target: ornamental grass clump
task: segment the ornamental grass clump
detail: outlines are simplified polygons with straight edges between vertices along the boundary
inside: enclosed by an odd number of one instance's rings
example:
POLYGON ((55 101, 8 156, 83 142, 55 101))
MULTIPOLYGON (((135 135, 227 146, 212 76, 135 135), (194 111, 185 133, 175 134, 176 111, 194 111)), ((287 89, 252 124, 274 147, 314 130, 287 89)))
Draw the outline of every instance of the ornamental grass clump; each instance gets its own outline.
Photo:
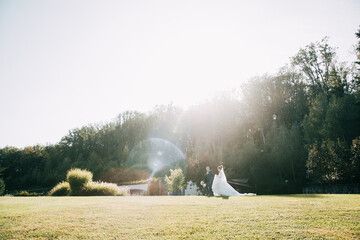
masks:
POLYGON ((117 185, 112 183, 100 182, 93 182, 92 180, 93 174, 89 171, 76 168, 68 171, 67 174, 66 181, 61 182, 56 185, 49 193, 50 196, 66 196, 70 195, 75 196, 123 196, 130 195, 126 189, 119 189, 117 185))
POLYGON ((84 196, 112 196, 127 195, 125 191, 120 191, 120 190, 116 184, 103 182, 88 182, 88 183, 84 185, 81 191, 81 195, 84 196))
POLYGON ((70 169, 67 173, 66 181, 69 182, 71 191, 70 190, 70 195, 79 195, 79 194, 82 190, 82 189, 87 183, 92 181, 93 174, 89 171, 80 169, 78 168, 73 168, 75 169, 70 169))
POLYGON ((50 190, 49 195, 52 196, 66 196, 70 195, 70 191, 71 191, 69 182, 63 181, 59 183, 56 186, 50 190))

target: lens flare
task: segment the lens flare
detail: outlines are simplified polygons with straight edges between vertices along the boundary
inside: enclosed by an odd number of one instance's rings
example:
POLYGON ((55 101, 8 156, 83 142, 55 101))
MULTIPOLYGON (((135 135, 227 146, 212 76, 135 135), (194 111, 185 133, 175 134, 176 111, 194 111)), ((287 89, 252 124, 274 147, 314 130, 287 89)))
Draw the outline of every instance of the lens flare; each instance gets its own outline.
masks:
POLYGON ((186 156, 183 152, 178 146, 171 142, 165 139, 152 137, 141 142, 134 147, 129 154, 127 163, 128 167, 133 168, 147 168, 152 170, 151 179, 155 173, 159 171, 165 167, 170 165, 178 161, 186 158, 186 156))

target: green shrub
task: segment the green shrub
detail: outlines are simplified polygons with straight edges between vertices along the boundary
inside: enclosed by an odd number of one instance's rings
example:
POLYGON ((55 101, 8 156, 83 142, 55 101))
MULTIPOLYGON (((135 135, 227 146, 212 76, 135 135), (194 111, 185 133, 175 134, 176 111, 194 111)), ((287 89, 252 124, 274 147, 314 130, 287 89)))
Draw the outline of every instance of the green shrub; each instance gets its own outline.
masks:
POLYGON ((144 180, 138 180, 126 182, 122 182, 121 185, 134 185, 143 184, 147 184, 148 182, 148 180, 146 179, 144 180))
POLYGON ((5 190, 5 183, 1 177, 0 180, 0 196, 2 196, 4 194, 5 190))
POLYGON ((184 176, 181 169, 179 168, 174 170, 170 169, 171 175, 169 176, 165 176, 165 180, 168 186, 168 189, 173 192, 174 195, 180 195, 181 193, 181 191, 186 185, 185 177, 184 176))
POLYGON ((88 183, 92 181, 93 174, 89 171, 76 168, 74 169, 70 169, 67 174, 67 178, 66 179, 68 183, 69 181, 71 191, 70 194, 73 195, 79 195, 80 192, 84 186, 88 183))
POLYGON ((103 182, 87 182, 89 183, 85 184, 80 193, 80 195, 85 196, 121 196, 128 195, 128 193, 126 189, 120 190, 116 184, 103 182))
POLYGON ((38 194, 34 192, 30 193, 28 191, 22 190, 24 191, 19 191, 14 194, 14 196, 38 196, 38 194))
POLYGON ((55 187, 51 189, 48 195, 53 196, 66 196, 70 195, 70 184, 68 182, 64 181, 59 183, 55 186, 55 187))

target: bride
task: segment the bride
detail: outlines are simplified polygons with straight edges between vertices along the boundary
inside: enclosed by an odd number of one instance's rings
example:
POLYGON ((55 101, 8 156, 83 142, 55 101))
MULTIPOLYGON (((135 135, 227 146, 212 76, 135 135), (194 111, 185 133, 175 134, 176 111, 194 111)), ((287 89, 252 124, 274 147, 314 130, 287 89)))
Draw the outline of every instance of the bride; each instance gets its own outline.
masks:
POLYGON ((214 196, 240 196, 241 194, 234 189, 227 181, 222 165, 221 165, 217 168, 219 172, 219 174, 217 175, 215 174, 212 186, 212 190, 214 194, 214 196))

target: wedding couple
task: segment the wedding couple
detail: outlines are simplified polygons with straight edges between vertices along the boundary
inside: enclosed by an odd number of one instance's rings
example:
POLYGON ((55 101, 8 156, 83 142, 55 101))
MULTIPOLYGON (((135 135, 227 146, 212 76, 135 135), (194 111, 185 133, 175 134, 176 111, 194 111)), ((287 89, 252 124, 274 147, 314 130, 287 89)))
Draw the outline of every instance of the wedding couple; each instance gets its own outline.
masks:
POLYGON ((209 165, 206 168, 205 182, 203 181, 200 183, 206 188, 207 192, 207 196, 237 196, 242 195, 234 189, 227 181, 224 171, 223 166, 221 165, 217 168, 219 172, 219 173, 214 175, 210 169, 209 165))

